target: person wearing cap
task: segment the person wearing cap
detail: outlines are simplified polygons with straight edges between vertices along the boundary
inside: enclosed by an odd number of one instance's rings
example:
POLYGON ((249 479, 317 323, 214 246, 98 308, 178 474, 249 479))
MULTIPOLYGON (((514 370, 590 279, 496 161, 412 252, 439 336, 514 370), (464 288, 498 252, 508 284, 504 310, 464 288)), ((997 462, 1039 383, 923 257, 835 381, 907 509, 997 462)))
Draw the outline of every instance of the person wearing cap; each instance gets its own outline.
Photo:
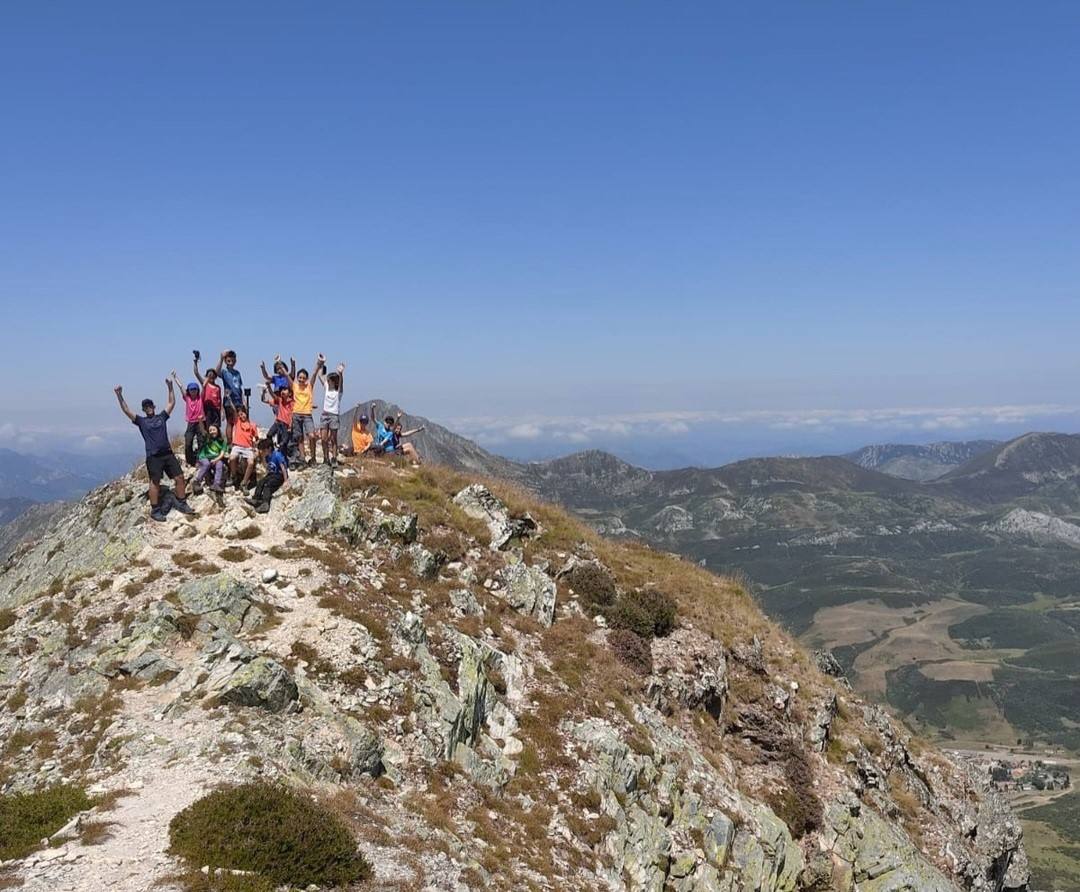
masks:
POLYGON ((347 447, 342 451, 347 451, 349 454, 358 456, 366 452, 371 446, 373 442, 373 437, 367 430, 369 418, 366 414, 359 414, 355 419, 353 427, 351 431, 351 447, 347 447))
MULTIPOLYGON (((189 467, 196 467, 198 460, 198 452, 202 450, 206 439, 206 429, 204 403, 200 387, 197 382, 193 381, 188 383, 182 392, 185 408, 186 427, 184 440, 185 444, 185 459, 189 467)), ((171 376, 179 389, 181 383, 174 369, 171 376)))
POLYGON ((166 410, 158 415, 152 399, 147 398, 142 401, 143 416, 138 416, 127 407, 120 384, 114 388, 121 410, 139 430, 144 440, 146 459, 146 467, 149 477, 149 498, 151 509, 150 517, 156 521, 165 521, 166 514, 160 507, 161 494, 160 487, 162 476, 167 475, 174 484, 175 492, 174 504, 183 514, 194 514, 193 509, 187 504, 185 481, 181 467, 172 450, 167 429, 167 421, 175 405, 173 382, 170 378, 165 378, 168 394, 166 410))

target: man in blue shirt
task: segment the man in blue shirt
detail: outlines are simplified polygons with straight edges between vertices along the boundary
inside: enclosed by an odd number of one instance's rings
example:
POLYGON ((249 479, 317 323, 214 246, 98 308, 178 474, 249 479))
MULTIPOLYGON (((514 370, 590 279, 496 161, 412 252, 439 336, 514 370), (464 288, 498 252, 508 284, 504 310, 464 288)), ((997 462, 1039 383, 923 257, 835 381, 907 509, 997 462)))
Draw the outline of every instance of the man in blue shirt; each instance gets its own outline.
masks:
POLYGON ((263 438, 258 445, 259 457, 266 462, 267 473, 258 483, 253 497, 248 500, 249 504, 253 505, 257 513, 267 513, 270 508, 272 496, 288 479, 288 461, 285 455, 274 447, 274 441, 269 438, 263 438))
POLYGON ((242 376, 240 372, 236 367, 236 353, 232 350, 224 350, 221 355, 216 371, 222 385, 222 400, 223 410, 226 417, 226 441, 231 443, 232 435, 232 429, 236 419, 236 410, 240 408, 247 408, 244 396, 242 376))
POLYGON ((132 412, 127 405, 120 386, 113 388, 121 409, 134 425, 138 427, 144 440, 147 470, 149 478, 149 498, 151 509, 151 519, 164 522, 167 512, 160 507, 161 492, 160 485, 163 475, 167 475, 173 483, 176 497, 171 501, 180 512, 193 515, 194 511, 187 503, 185 481, 181 467, 172 449, 167 429, 167 422, 175 406, 175 398, 172 380, 167 377, 166 382, 168 394, 166 410, 158 415, 153 401, 149 398, 142 401, 143 416, 139 416, 132 412))

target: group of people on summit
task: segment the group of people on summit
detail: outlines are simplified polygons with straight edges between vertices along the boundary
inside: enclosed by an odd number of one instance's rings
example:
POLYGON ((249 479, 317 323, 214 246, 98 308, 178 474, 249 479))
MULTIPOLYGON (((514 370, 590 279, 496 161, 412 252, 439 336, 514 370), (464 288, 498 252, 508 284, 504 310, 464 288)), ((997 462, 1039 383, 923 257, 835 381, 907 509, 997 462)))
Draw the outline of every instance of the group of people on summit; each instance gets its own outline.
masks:
POLYGON ((313 372, 296 368, 295 358, 286 364, 280 355, 275 356, 271 372, 260 362, 262 378, 261 400, 273 410, 274 422, 263 435, 250 417, 251 388, 245 387, 234 350, 223 350, 216 366, 200 372, 200 351, 194 350, 192 381, 183 386, 175 370, 166 378, 167 400, 165 410, 159 413, 152 398, 141 401, 142 416, 130 411, 120 386, 114 388, 121 410, 139 429, 144 441, 152 519, 164 520, 170 507, 188 515, 194 513, 187 500, 187 480, 170 442, 167 423, 175 407, 175 388, 181 391, 185 409, 184 457, 188 467, 195 470, 190 489, 197 495, 207 486, 212 493, 224 494, 227 481, 240 490, 253 493, 247 500, 260 514, 269 511, 273 494, 288 482, 290 469, 315 465, 320 443, 324 463, 333 467, 341 454, 403 455, 419 465, 421 459, 414 445, 404 439, 422 431, 423 427, 404 431, 401 419, 389 415, 381 422, 376 419, 374 403, 369 414, 357 414, 346 446, 339 446, 345 362, 329 372, 324 354, 317 354, 313 372), (316 385, 323 387, 323 400, 318 425, 314 419, 316 385), (163 502, 161 482, 164 475, 172 481, 174 491, 163 502), (265 472, 259 478, 257 466, 262 464, 265 472))

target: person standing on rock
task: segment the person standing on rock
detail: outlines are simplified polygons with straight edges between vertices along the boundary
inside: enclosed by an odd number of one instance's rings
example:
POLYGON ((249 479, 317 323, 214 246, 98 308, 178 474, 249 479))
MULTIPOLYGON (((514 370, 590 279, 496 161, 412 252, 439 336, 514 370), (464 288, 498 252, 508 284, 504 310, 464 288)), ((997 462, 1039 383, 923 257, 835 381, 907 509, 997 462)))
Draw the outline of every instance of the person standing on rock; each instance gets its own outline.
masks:
POLYGON ((195 378, 202 387, 204 415, 207 426, 214 425, 220 428, 222 419, 222 393, 221 388, 217 382, 218 377, 216 369, 212 368, 208 369, 205 377, 200 373, 199 366, 200 355, 198 350, 194 350, 193 370, 195 378))
POLYGON ((293 401, 292 438, 297 448, 299 465, 314 464, 316 455, 316 433, 313 418, 314 390, 314 381, 318 376, 325 360, 321 352, 316 358, 313 372, 310 376, 307 369, 301 368, 297 373, 292 384, 293 401), (308 452, 307 458, 304 451, 308 452))
POLYGON ((122 392, 122 386, 118 385, 114 390, 122 411, 139 430, 144 440, 147 470, 149 477, 149 498, 151 509, 151 518, 156 521, 164 521, 167 513, 161 509, 161 478, 166 474, 174 484, 175 496, 172 500, 178 510, 185 514, 195 514, 186 501, 186 484, 180 464, 172 450, 167 428, 167 421, 176 404, 172 379, 165 378, 168 394, 166 410, 157 415, 154 401, 148 398, 143 400, 141 405, 144 415, 138 416, 129 409, 122 392))
POLYGON ((242 376, 240 372, 236 367, 237 359, 235 351, 231 350, 226 350, 221 353, 219 363, 215 371, 217 376, 223 384, 223 409, 226 420, 226 439, 232 442, 232 433, 233 427, 236 422, 238 410, 242 408, 246 409, 242 376))
MULTIPOLYGON (((332 466, 336 464, 337 459, 340 422, 340 398, 343 393, 345 362, 340 362, 335 371, 318 377, 324 388, 324 400, 320 423, 319 437, 323 444, 323 453, 324 463, 332 466)), ((320 353, 320 360, 324 363, 324 357, 320 353)), ((314 459, 314 449, 312 449, 312 459, 314 459)))

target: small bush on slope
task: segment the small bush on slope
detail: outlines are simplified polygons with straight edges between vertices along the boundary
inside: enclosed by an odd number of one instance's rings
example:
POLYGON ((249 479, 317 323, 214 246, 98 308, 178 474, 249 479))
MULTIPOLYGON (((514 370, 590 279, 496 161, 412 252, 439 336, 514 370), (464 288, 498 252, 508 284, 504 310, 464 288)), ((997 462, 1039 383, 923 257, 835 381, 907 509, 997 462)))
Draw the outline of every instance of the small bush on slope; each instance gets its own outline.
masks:
POLYGON ((347 826, 332 812, 301 794, 281 786, 263 783, 250 783, 210 793, 176 815, 170 823, 170 852, 183 858, 196 870, 201 866, 249 871, 276 884, 304 887, 310 884, 331 886, 349 883, 365 878, 371 872, 347 826))
POLYGON ((607 641, 610 648, 619 660, 642 676, 647 676, 651 674, 653 665, 650 643, 628 629, 614 629, 609 633, 607 641))
POLYGON ((614 578, 603 566, 592 562, 579 562, 563 577, 569 586, 581 599, 586 606, 596 609, 612 606, 616 599, 616 588, 614 578))
POLYGON ((641 591, 633 591, 623 595, 605 613, 610 625, 614 628, 628 630, 647 640, 656 637, 664 637, 674 631, 676 616, 676 604, 669 596, 652 589, 641 591))
POLYGON ((39 847, 42 839, 50 836, 60 829, 76 814, 94 805, 82 788, 58 785, 39 792, 0 796, 0 860, 6 860, 22 858, 39 847))

